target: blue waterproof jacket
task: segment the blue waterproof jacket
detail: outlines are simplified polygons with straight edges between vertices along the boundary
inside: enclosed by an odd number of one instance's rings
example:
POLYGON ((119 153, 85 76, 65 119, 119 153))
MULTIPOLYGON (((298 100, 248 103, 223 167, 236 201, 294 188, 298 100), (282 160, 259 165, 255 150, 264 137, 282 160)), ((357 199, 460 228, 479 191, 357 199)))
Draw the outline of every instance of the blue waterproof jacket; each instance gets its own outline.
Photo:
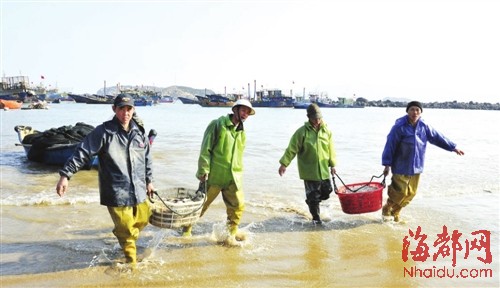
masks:
POLYGON ((412 175, 423 173, 425 155, 427 142, 437 146, 448 151, 453 151, 457 145, 427 124, 420 118, 415 127, 410 124, 407 114, 403 117, 397 119, 395 123, 387 137, 387 141, 382 156, 382 165, 387 166, 391 166, 392 173, 411 176, 412 175))
POLYGON ((67 161, 59 173, 69 178, 88 163, 94 155, 98 155, 99 165, 99 179, 100 201, 102 205, 115 207, 126 206, 134 206, 145 201, 147 197, 147 184, 151 183, 153 179, 152 174, 152 158, 150 152, 150 146, 149 139, 134 121, 130 121, 130 129, 128 133, 122 128, 116 117, 111 120, 104 123, 98 126, 90 133, 86 137, 79 145, 72 156, 67 161))

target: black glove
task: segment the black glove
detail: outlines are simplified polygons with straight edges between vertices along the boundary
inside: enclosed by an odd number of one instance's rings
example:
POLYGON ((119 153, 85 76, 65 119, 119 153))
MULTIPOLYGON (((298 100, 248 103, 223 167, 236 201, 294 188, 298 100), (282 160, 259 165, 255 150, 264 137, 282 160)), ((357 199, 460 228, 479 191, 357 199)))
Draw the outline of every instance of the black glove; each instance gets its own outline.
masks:
POLYGON ((200 201, 204 199, 205 198, 206 190, 206 181, 202 182, 200 180, 199 186, 195 194, 191 199, 196 202, 196 201, 200 201))

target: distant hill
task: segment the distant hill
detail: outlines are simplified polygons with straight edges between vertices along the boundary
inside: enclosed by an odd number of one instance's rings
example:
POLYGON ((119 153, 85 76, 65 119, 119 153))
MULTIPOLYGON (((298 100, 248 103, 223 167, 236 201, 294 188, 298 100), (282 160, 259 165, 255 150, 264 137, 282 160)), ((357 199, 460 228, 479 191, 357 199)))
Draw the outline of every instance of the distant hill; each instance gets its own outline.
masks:
POLYGON ((413 101, 407 98, 388 97, 385 98, 383 98, 382 101, 400 102, 407 103, 413 101))
MULTIPOLYGON (((121 85, 121 90, 152 91, 159 92, 162 96, 183 97, 190 98, 194 99, 196 95, 215 94, 212 90, 199 89, 183 86, 171 86, 164 88, 165 87, 147 86, 142 86, 142 87, 130 85, 121 85)), ((118 88, 114 86, 112 87, 106 88, 106 95, 115 95, 119 94, 118 88)), ((96 94, 100 95, 104 95, 104 88, 100 88, 96 94)))

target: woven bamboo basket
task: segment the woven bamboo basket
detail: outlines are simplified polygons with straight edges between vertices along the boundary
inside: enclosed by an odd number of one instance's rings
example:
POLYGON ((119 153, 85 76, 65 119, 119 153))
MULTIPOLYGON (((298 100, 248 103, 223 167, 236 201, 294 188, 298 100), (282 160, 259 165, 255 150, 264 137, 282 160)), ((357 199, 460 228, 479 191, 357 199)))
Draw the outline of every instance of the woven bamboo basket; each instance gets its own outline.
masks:
POLYGON ((204 204, 205 198, 197 199, 195 198, 197 191, 193 189, 179 188, 172 188, 158 193, 157 195, 160 200, 151 201, 152 214, 149 220, 151 224, 160 228, 164 228, 177 229, 184 226, 194 224, 200 217, 203 204, 204 204))

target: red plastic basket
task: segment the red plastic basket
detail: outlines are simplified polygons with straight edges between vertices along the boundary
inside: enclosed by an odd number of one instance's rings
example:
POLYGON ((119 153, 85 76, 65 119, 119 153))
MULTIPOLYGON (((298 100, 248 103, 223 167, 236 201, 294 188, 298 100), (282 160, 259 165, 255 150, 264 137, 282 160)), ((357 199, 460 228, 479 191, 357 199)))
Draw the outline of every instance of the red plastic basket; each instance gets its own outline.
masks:
POLYGON ((362 183, 350 184, 341 187, 336 191, 343 211, 348 214, 358 214, 372 212, 379 210, 382 206, 382 192, 385 186, 385 184, 373 182, 366 182, 362 183))

